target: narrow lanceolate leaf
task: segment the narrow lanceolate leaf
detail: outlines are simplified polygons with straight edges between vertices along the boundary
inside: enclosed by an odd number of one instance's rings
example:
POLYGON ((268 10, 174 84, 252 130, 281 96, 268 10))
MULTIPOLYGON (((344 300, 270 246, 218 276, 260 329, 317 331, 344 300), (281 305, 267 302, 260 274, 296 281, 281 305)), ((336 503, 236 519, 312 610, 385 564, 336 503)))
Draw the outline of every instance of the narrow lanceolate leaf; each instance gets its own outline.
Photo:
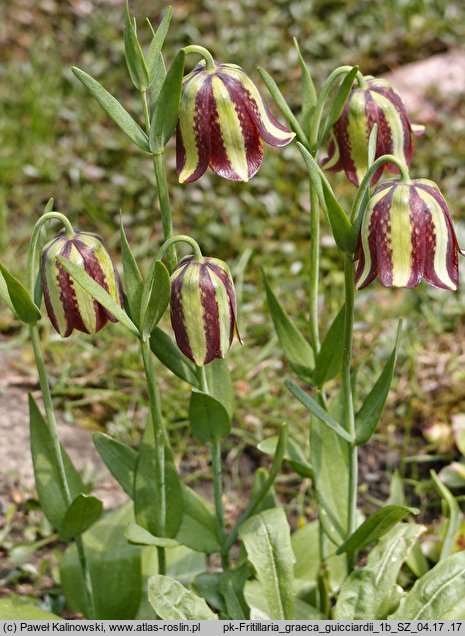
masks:
MULTIPOLYGON (((387 618, 394 620, 438 620, 450 618, 449 614, 464 598, 463 592, 465 584, 465 551, 461 551, 441 561, 414 583, 413 587, 401 602, 396 612, 387 618)), ((465 614, 463 612, 460 618, 464 618, 465 614)))
POLYGON ((179 582, 166 576, 160 575, 156 575, 149 578, 148 585, 148 590, 149 600, 154 610, 161 620, 217 620, 219 617, 210 610, 205 600, 186 588, 179 582))
POLYGON ((130 317, 139 328, 140 308, 143 286, 143 280, 138 266, 127 239, 121 218, 120 231, 121 251, 124 279, 124 283, 130 317))
POLYGON ((94 444, 105 464, 110 472, 131 499, 134 495, 134 478, 138 456, 137 452, 133 449, 103 433, 94 433, 93 438, 94 444))
POLYGON ((451 555, 454 548, 455 538, 460 526, 462 519, 461 511, 456 499, 447 487, 442 483, 434 470, 432 470, 431 475, 434 485, 445 505, 447 511, 446 513, 449 518, 440 556, 440 560, 444 560, 451 555))
POLYGON ((290 381, 285 381, 285 384, 291 392, 305 407, 309 411, 338 434, 342 438, 347 441, 353 443, 353 438, 347 431, 343 429, 341 425, 326 411, 309 395, 290 381))
POLYGON ((302 129, 308 140, 311 136, 312 117, 317 101, 316 93, 312 77, 309 69, 302 56, 298 42, 296 38, 294 38, 294 44, 298 55, 301 72, 301 91, 302 113, 302 129))
POLYGON ((58 257, 57 260, 76 282, 110 313, 116 320, 120 322, 130 331, 136 336, 140 337, 139 331, 134 323, 130 319, 126 313, 104 289, 80 267, 63 257, 58 257))
POLYGON ((101 106, 113 120, 140 149, 146 152, 150 152, 148 137, 128 112, 123 107, 100 83, 88 74, 78 68, 74 67, 72 69, 75 75, 95 98, 101 106))
POLYGON ((150 270, 144 285, 141 301, 140 317, 142 338, 146 341, 150 336, 151 332, 161 319, 167 308, 170 301, 170 294, 171 288, 169 272, 165 266, 161 261, 155 261, 150 270))
POLYGON ((350 93, 356 76, 360 67, 355 66, 347 74, 339 86, 335 96, 331 103, 325 123, 321 129, 317 145, 319 147, 326 141, 333 126, 339 118, 350 93))
POLYGON ((304 380, 311 381, 314 364, 314 356, 312 348, 302 334, 292 322, 286 314, 271 288, 264 272, 262 271, 268 305, 275 329, 282 349, 285 357, 296 374, 304 380))
POLYGON ((342 251, 353 253, 355 246, 355 235, 351 224, 346 214, 336 198, 328 182, 315 160, 305 147, 301 143, 296 143, 299 149, 307 166, 311 182, 311 187, 316 189, 321 204, 330 224, 333 235, 336 243, 342 251))
POLYGON ((185 54, 183 50, 179 50, 173 62, 167 73, 162 85, 158 99, 155 105, 151 121, 149 142, 151 151, 155 153, 162 152, 175 130, 178 119, 180 105, 185 59, 185 54))
POLYGON ((166 11, 164 16, 155 33, 150 24, 153 35, 149 50, 147 56, 147 66, 150 82, 151 85, 155 80, 157 75, 157 67, 161 56, 161 52, 166 36, 168 32, 173 12, 171 6, 169 6, 166 11))
POLYGON ((35 304, 25 288, 7 269, 4 265, 0 263, 0 297, 14 312, 20 320, 28 324, 37 322, 42 317, 39 309, 35 304))
POLYGON ((390 505, 382 508, 366 519, 362 524, 337 550, 337 555, 345 552, 354 553, 370 543, 376 540, 385 534, 397 523, 408 515, 418 513, 418 510, 401 506, 390 505))
POLYGON ((322 343, 316 359, 313 380, 316 385, 320 387, 326 382, 335 377, 341 367, 343 351, 341 344, 343 337, 345 314, 345 306, 343 305, 335 317, 328 330, 322 343))
POLYGON ((163 55, 160 51, 155 62, 152 74, 154 78, 151 84, 150 89, 150 115, 152 116, 159 98, 160 92, 162 88, 164 81, 166 77, 166 67, 163 55))
POLYGON ((401 331, 402 321, 400 321, 398 326, 395 346, 384 368, 372 389, 365 399, 360 409, 355 416, 356 440, 356 444, 359 445, 367 443, 375 431, 378 423, 382 415, 394 374, 401 331))
POLYGON ((147 89, 150 83, 149 78, 149 74, 142 50, 137 36, 136 29, 129 12, 128 0, 126 0, 124 35, 125 56, 132 82, 137 89, 143 91, 147 89))
POLYGON ((248 559, 253 566, 258 580, 262 586, 270 612, 270 618, 276 620, 293 620, 295 609, 295 597, 293 568, 295 560, 290 541, 290 530, 283 508, 275 508, 261 513, 252 517, 244 523, 240 530, 240 536, 246 548, 248 559))

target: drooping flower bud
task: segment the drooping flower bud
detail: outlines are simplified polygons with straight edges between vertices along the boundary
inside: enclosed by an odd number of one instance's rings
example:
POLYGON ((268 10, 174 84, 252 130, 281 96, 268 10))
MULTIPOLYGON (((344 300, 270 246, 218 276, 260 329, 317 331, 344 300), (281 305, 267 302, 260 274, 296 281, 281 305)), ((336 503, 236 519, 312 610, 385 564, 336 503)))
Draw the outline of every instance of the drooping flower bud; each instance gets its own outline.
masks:
POLYGON ((273 117, 264 103, 255 85, 239 66, 232 64, 216 64, 213 71, 208 69, 202 61, 184 78, 177 131, 177 173, 180 183, 193 182, 203 175, 208 166, 218 175, 227 179, 246 182, 259 170, 263 160, 263 140, 270 145, 278 147, 287 145, 294 138, 295 134, 283 126, 273 117))
POLYGON ((115 318, 72 278, 57 260, 58 255, 66 258, 80 267, 109 293, 118 304, 122 305, 122 292, 120 278, 109 253, 98 235, 85 232, 77 232, 71 237, 62 232, 52 240, 43 248, 41 260, 41 273, 44 299, 47 313, 56 331, 63 337, 69 336, 74 329, 91 334, 98 332, 109 320, 116 322, 115 318))
MULTIPOLYGON (((366 86, 353 88, 346 102, 341 115, 333 128, 327 157, 322 164, 323 168, 332 171, 343 171, 354 185, 358 186, 368 169, 368 145, 370 134, 374 124, 378 124, 375 159, 386 154, 392 154, 409 166, 413 152, 413 135, 422 135, 425 127, 411 124, 400 96, 386 79, 365 77, 366 86)), ((398 166, 385 162, 375 174, 371 183, 376 183, 380 178, 384 170, 399 173, 398 166)))
POLYGON ((235 333, 240 340, 236 322, 236 301, 233 281, 227 264, 219 259, 204 257, 200 260, 195 260, 191 257, 182 261, 171 276, 171 320, 177 343, 182 352, 199 367, 217 358, 224 358, 228 352, 235 333))
POLYGON ((362 221, 355 254, 355 259, 359 261, 356 271, 356 280, 357 288, 362 289, 368 285, 378 276, 385 287, 415 287, 422 278, 428 283, 436 287, 455 291, 458 286, 458 258, 459 248, 448 206, 436 184, 427 179, 416 179, 408 182, 393 180, 383 183, 376 188, 369 202, 362 221))

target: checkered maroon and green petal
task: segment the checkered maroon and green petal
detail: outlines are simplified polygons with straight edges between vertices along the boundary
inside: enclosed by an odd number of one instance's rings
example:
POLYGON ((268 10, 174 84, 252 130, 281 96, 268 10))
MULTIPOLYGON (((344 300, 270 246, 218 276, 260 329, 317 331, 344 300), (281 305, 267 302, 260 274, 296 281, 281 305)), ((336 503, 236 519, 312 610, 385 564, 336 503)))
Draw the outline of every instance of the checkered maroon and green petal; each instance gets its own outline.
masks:
POLYGON ((182 352, 198 366, 207 364, 216 358, 224 358, 230 347, 235 333, 239 338, 236 321, 236 301, 233 281, 227 264, 216 258, 203 258, 200 262, 190 258, 182 261, 172 275, 171 280, 171 320, 177 343, 182 352))
MULTIPOLYGON (((409 166, 413 152, 413 135, 423 133, 422 126, 412 126, 410 122, 404 105, 400 97, 387 80, 366 77, 366 88, 355 87, 351 92, 340 117, 333 128, 328 150, 328 156, 322 164, 325 169, 335 171, 343 170, 349 178, 357 187, 367 171, 369 137, 374 124, 378 126, 375 158, 391 153, 409 166)), ((386 163, 377 171, 372 180, 372 184, 376 183, 384 170, 399 173, 398 166, 386 163)))
POLYGON ((356 270, 356 284, 359 289, 366 287, 378 276, 382 284, 387 287, 415 287, 423 279, 432 286, 455 291, 458 286, 458 258, 459 248, 448 207, 437 185, 430 180, 418 179, 407 182, 395 180, 384 183, 377 187, 369 203, 361 225, 355 256, 358 262, 356 270))
POLYGON ((195 181, 205 172, 208 166, 219 176, 235 181, 247 181, 256 174, 263 161, 263 141, 277 147, 287 145, 296 135, 276 121, 264 103, 256 87, 240 67, 232 64, 218 64, 213 72, 207 71, 203 62, 184 78, 177 132, 177 172, 180 183, 195 181))
POLYGON ((63 337, 69 336, 74 329, 87 333, 97 333, 109 320, 116 322, 113 316, 74 280, 57 261, 58 256, 64 257, 82 268, 122 306, 122 293, 120 279, 112 260, 99 235, 83 232, 76 232, 71 238, 64 233, 59 234, 44 247, 41 258, 41 273, 44 299, 47 313, 56 331, 63 337))

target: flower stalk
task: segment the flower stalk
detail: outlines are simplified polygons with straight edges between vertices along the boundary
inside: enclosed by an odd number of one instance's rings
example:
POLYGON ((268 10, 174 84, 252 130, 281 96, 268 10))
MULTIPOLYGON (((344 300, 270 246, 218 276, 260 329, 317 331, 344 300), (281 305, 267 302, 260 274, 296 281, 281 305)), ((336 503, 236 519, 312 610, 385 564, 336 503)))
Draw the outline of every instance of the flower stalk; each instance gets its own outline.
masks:
MULTIPOLYGON (((151 421, 153 427, 156 461, 156 471, 155 478, 160 499, 156 508, 156 512, 157 526, 159 529, 160 536, 164 537, 166 533, 166 508, 167 504, 166 495, 165 470, 165 443, 166 435, 161 408, 161 403, 159 390, 156 381, 149 341, 145 341, 141 339, 140 344, 149 396, 149 405, 151 421)), ((157 546, 158 561, 159 567, 159 574, 166 574, 166 557, 164 548, 157 546)))
MULTIPOLYGON (((214 440, 210 445, 212 468, 212 476, 214 491, 215 514, 217 525, 217 531, 219 543, 222 547, 221 556, 221 560, 223 569, 229 569, 229 553, 223 549, 227 538, 225 527, 223 499, 222 474, 221 445, 220 440, 214 440)), ((210 394, 204 366, 197 366, 197 375, 201 391, 207 394, 210 394)))
MULTIPOLYGON (((58 470, 61 488, 67 507, 71 505, 72 501, 70 489, 65 469, 62 451, 58 436, 56 420, 47 372, 43 355, 38 325, 35 321, 30 326, 31 339, 45 411, 45 416, 53 446, 53 452, 58 470)), ((52 219, 58 219, 63 223, 67 237, 71 238, 75 233, 67 217, 57 212, 46 212, 35 225, 28 248, 27 281, 29 292, 36 304, 40 305, 40 290, 36 283, 36 254, 41 231, 44 224, 52 219)), ((96 618, 93 588, 88 561, 82 537, 78 535, 75 539, 79 561, 84 581, 85 594, 89 613, 88 618, 92 620, 96 618)), ((53 205, 52 199, 47 207, 53 205)))

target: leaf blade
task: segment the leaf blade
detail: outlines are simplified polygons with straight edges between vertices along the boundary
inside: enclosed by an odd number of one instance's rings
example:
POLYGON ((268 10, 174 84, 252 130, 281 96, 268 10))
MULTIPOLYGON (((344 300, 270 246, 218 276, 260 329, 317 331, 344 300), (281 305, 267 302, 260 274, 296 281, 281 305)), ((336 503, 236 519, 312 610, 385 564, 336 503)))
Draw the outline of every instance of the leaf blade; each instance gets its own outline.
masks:
POLYGON ((290 381, 286 379, 285 385, 296 398, 301 402, 303 406, 324 423, 328 426, 343 439, 351 443, 354 441, 351 435, 326 411, 310 396, 290 381))
POLYGON ((95 99, 122 131, 142 150, 146 152, 150 152, 149 142, 147 136, 142 129, 132 117, 116 99, 94 78, 77 67, 73 67, 72 70, 74 74, 81 82, 95 99))
POLYGON ((142 340, 148 340, 153 329, 161 319, 169 304, 171 287, 170 276, 166 267, 160 260, 156 260, 153 264, 148 275, 143 288, 140 313, 142 340))
POLYGON ((356 444, 360 445, 365 443, 371 438, 382 415, 394 374, 402 325, 402 321, 399 321, 396 338, 395 346, 383 370, 355 416, 356 444))
POLYGON ((257 577, 262 586, 270 611, 270 618, 280 620, 293 620, 295 609, 294 577, 293 570, 295 560, 290 541, 290 531, 284 511, 280 508, 275 508, 261 513, 250 518, 244 523, 239 532, 241 538, 246 548, 248 557, 255 569, 257 577))
POLYGON ((135 450, 104 433, 96 432, 93 436, 94 444, 102 459, 112 475, 118 482, 131 499, 134 497, 134 477, 137 463, 138 455, 135 450))
POLYGON ((382 536, 386 533, 397 523, 408 515, 418 513, 416 509, 393 505, 389 505, 383 507, 365 520, 349 537, 337 550, 337 555, 345 552, 354 553, 382 536))
POLYGON ((217 620, 218 616, 211 611, 204 599, 198 596, 186 588, 179 582, 169 577, 161 575, 156 575, 149 578, 148 585, 149 600, 153 608, 159 617, 163 620, 217 620))
POLYGON ((226 409, 223 404, 208 394, 193 388, 189 406, 189 420, 194 437, 202 442, 215 442, 225 437, 229 434, 231 427, 231 419, 226 409))
POLYGON ((267 277, 262 269, 262 273, 268 305, 275 329, 284 355, 295 373, 305 380, 311 379, 314 363, 314 356, 312 348, 302 334, 295 326, 286 314, 270 286, 267 277))
POLYGON ((129 317, 127 313, 123 310, 103 287, 102 287, 80 267, 66 258, 58 256, 57 260, 66 270, 75 281, 120 322, 130 331, 139 338, 141 334, 136 326, 129 317))
POLYGON ((60 537, 63 541, 67 541, 80 535, 84 532, 97 521, 103 512, 103 502, 96 497, 83 494, 79 494, 72 502, 65 514, 60 530, 60 537))
POLYGON ((150 149, 153 153, 162 152, 172 135, 176 127, 179 112, 185 61, 185 53, 182 48, 177 54, 171 66, 168 71, 161 87, 160 93, 155 104, 151 122, 149 143, 150 149))
POLYGON ((340 345, 343 339, 345 315, 345 305, 343 305, 335 317, 328 330, 322 343, 315 362, 315 368, 313 377, 316 385, 321 388, 323 384, 333 378, 338 372, 341 366, 343 353, 343 349, 340 345))
POLYGON ((17 278, 14 277, 2 263, 0 263, 0 292, 2 300, 11 308, 13 308, 14 312, 20 319, 27 324, 31 324, 40 320, 41 316, 40 310, 34 303, 26 289, 17 278))

